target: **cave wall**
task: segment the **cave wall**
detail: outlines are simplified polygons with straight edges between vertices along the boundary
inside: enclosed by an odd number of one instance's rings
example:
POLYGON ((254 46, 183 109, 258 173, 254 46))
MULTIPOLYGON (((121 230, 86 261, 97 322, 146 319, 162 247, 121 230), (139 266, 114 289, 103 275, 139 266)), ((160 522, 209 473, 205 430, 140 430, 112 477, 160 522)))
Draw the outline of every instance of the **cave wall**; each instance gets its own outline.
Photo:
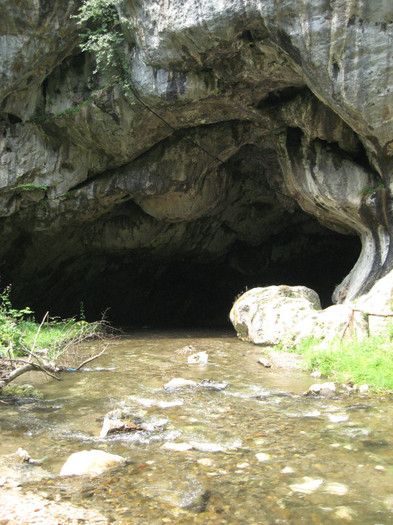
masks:
POLYGON ((306 256, 298 257, 299 246, 306 247, 308 259, 323 259, 325 251, 301 244, 301 239, 317 229, 318 242, 331 251, 331 234, 315 222, 336 232, 337 266, 342 266, 342 283, 335 282, 334 302, 347 302, 363 296, 392 271, 392 242, 391 183, 393 146, 393 85, 391 55, 393 32, 393 5, 387 0, 372 6, 366 0, 300 1, 227 0, 223 2, 176 0, 120 0, 116 6, 125 38, 121 52, 128 65, 132 90, 96 70, 95 56, 81 51, 75 15, 83 3, 77 0, 24 2, 3 1, 0 14, 0 277, 14 283, 15 300, 63 305, 64 310, 74 308, 72 297, 96 297, 99 304, 114 302, 124 289, 136 299, 121 302, 125 310, 158 300, 152 290, 171 280, 169 268, 185 268, 204 279, 204 268, 211 267, 211 282, 220 272, 234 288, 254 279, 265 284, 286 276, 289 267, 304 267, 306 256), (271 252, 277 253, 289 231, 293 242, 286 243, 288 265, 275 275, 271 252), (362 250, 352 270, 345 261, 357 254, 355 245, 346 251, 337 234, 360 237, 362 250), (254 258, 259 270, 250 273, 237 262, 254 258), (143 281, 146 294, 138 289, 143 281))

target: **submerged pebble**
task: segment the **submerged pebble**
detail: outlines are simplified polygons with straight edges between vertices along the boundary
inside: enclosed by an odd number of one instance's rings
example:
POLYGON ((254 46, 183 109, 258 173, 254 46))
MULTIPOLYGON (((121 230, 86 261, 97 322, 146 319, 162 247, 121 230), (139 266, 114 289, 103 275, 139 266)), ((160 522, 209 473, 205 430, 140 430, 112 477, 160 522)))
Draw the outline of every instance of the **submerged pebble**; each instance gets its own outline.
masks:
POLYGON ((199 352, 195 354, 189 356, 187 360, 188 362, 188 364, 207 364, 208 362, 208 354, 205 352, 199 352))
POLYGON ((303 483, 299 483, 290 485, 289 487, 292 491, 299 492, 306 494, 310 494, 316 490, 323 484, 323 480, 321 479, 315 479, 308 477, 304 477, 303 479, 303 483))
POLYGON ((259 462, 263 462, 268 461, 271 459, 270 455, 265 453, 258 453, 255 455, 259 462))
POLYGON ((168 442, 161 446, 162 450, 163 449, 182 452, 187 451, 192 449, 194 447, 189 443, 176 443, 168 442))
POLYGON ((220 452, 224 452, 225 448, 222 445, 214 443, 202 442, 190 441, 190 443, 194 449, 203 452, 213 452, 211 453, 220 452))
POLYGON ((346 506, 340 506, 335 509, 334 513, 335 515, 338 519, 350 522, 354 520, 357 516, 357 514, 354 509, 351 508, 346 506))
POLYGON ((181 378, 175 378, 170 381, 164 385, 164 389, 167 390, 173 390, 182 388, 187 387, 193 387, 197 385, 198 384, 194 381, 181 378))
POLYGON ((324 492, 326 492, 330 494, 339 495, 343 495, 347 494, 348 490, 347 486, 343 484, 335 482, 332 482, 324 484, 323 488, 324 492))

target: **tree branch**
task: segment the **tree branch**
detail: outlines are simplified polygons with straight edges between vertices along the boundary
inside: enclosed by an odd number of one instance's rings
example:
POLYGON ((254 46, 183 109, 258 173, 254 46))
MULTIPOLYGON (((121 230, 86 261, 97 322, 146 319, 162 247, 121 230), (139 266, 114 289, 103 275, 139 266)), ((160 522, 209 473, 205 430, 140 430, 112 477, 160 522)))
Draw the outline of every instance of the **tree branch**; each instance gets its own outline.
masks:
POLYGON ((107 344, 102 351, 98 354, 88 359, 83 362, 77 367, 76 366, 75 371, 77 371, 81 369, 84 365, 96 359, 102 355, 106 350, 108 346, 107 344))

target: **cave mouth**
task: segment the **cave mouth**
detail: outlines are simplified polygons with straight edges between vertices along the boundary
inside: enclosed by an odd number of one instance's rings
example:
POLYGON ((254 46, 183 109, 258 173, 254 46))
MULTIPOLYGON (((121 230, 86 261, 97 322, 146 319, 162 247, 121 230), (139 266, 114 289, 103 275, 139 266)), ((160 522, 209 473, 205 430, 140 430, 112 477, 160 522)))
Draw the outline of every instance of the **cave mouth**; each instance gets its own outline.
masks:
POLYGON ((197 328, 229 328, 229 313, 236 296, 253 287, 284 284, 308 286, 318 292, 323 307, 330 306, 333 290, 351 270, 360 254, 360 242, 357 236, 345 236, 324 228, 313 217, 304 215, 301 227, 297 223, 287 226, 283 232, 270 236, 268 241, 256 246, 250 246, 238 240, 221 259, 205 260, 199 255, 175 256, 165 259, 135 252, 113 253, 98 251, 90 252, 64 262, 45 285, 45 291, 36 286, 23 296, 23 304, 31 304, 38 318, 48 310, 54 315, 65 317, 78 315, 82 304, 87 320, 97 320, 105 310, 105 317, 114 325, 130 328, 174 328, 178 327, 197 328))

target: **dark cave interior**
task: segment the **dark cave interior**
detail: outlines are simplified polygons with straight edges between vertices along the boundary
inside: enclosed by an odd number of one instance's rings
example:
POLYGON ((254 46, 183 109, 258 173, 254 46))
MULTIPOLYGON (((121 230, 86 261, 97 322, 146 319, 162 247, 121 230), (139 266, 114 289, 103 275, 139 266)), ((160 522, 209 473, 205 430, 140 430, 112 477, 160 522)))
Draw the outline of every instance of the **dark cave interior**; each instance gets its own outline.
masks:
POLYGON ((149 327, 154 328, 197 327, 229 327, 229 312, 236 296, 253 287, 283 284, 308 286, 318 292, 323 307, 329 306, 334 288, 350 271, 360 254, 360 242, 357 236, 344 236, 324 228, 312 217, 304 215, 305 222, 300 230, 296 224, 277 235, 270 237, 269 242, 258 246, 248 246, 238 241, 221 259, 205 260, 190 256, 176 257, 167 260, 133 252, 117 253, 91 252, 65 261, 46 283, 43 290, 41 280, 34 280, 24 287, 17 300, 20 306, 31 305, 38 320, 48 309, 52 315, 64 317, 78 316, 82 306, 88 320, 98 319, 106 311, 105 317, 114 325, 133 328, 149 327))

